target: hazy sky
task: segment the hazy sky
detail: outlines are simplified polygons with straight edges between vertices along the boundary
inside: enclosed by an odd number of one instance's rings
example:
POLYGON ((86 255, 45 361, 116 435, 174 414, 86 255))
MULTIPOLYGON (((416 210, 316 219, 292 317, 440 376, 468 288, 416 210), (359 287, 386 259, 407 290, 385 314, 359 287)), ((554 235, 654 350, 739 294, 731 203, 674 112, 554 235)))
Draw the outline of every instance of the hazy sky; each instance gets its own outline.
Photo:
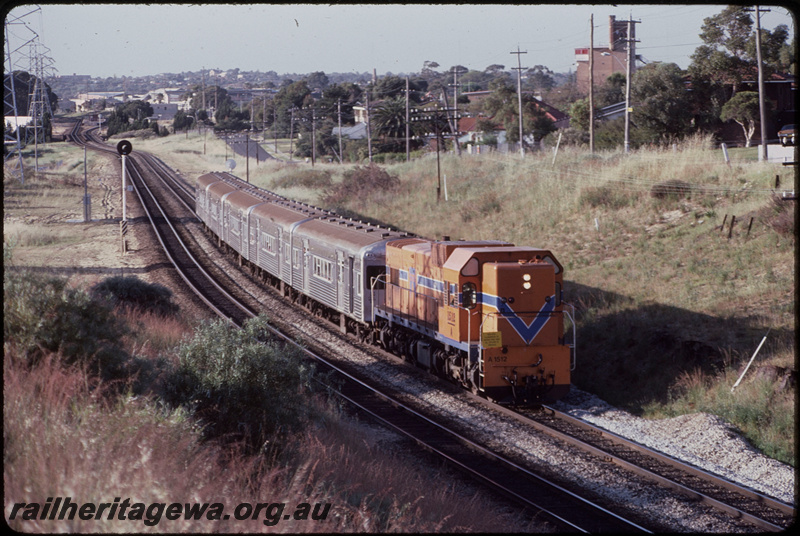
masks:
MULTIPOLYGON (((704 18, 719 13, 726 4, 618 4, 503 4, 349 4, 345 5, 301 4, 123 4, 44 4, 19 5, 10 11, 11 50, 26 51, 21 45, 37 34, 46 56, 52 59, 57 75, 85 74, 97 77, 152 75, 167 72, 198 71, 203 68, 304 74, 316 71, 339 72, 418 73, 426 60, 437 62, 444 71, 457 64, 480 71, 495 63, 515 68, 518 57, 510 52, 520 49, 522 67, 545 66, 555 72, 574 70, 574 48, 589 47, 590 15, 594 15, 594 46, 608 45, 608 16, 642 21, 636 25, 637 51, 647 61, 675 62, 684 69, 700 41, 698 34, 704 18)), ((772 10, 762 16, 762 27, 770 29, 785 23, 793 33, 796 25, 786 8, 767 6, 772 10)))

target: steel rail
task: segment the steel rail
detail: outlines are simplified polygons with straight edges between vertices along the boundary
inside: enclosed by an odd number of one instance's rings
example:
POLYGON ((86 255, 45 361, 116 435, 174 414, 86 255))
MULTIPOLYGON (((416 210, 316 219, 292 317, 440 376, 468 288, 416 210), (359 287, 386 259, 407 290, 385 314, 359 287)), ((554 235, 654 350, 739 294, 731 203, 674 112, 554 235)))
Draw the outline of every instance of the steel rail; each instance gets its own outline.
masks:
MULTIPOLYGON (((646 455, 656 460, 725 489, 732 491, 789 516, 795 517, 795 508, 792 506, 699 468, 657 451, 548 406, 542 406, 547 410, 552 412, 554 416, 572 425, 602 436, 620 445, 646 455)), ((615 464, 636 472, 704 503, 752 523, 762 529, 778 532, 786 529, 786 527, 778 525, 723 502, 708 495, 630 462, 606 450, 594 447, 576 438, 551 429, 553 433, 573 445, 593 451, 597 455, 611 459, 615 464)))
MULTIPOLYGON (((638 465, 600 447, 595 446, 572 435, 558 430, 544 422, 540 422, 514 409, 492 404, 481 397, 466 393, 473 399, 495 408, 500 412, 555 438, 640 475, 668 488, 675 490, 691 498, 753 524, 760 529, 773 532, 785 531, 787 527, 779 525, 738 508, 690 487, 638 465)), ((795 510, 792 506, 693 466, 584 421, 561 412, 549 406, 542 406, 556 418, 560 418, 571 425, 625 447, 651 457, 676 469, 744 496, 757 502, 791 517, 795 517, 795 510)))

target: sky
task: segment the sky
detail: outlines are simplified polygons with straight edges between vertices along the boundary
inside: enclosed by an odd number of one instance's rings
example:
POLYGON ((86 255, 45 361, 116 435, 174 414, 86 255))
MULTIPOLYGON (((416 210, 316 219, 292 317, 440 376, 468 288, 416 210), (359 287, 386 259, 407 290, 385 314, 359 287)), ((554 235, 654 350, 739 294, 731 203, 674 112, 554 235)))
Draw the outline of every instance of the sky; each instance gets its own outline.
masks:
MULTIPOLYGON (((590 17, 594 16, 594 46, 608 45, 609 15, 615 15, 618 20, 636 19, 637 53, 647 61, 673 62, 685 69, 700 41, 699 34, 704 18, 720 13, 726 4, 339 4, 18 4, 6 16, 12 62, 29 62, 28 43, 37 35, 38 48, 56 75, 82 74, 97 77, 132 77, 213 69, 305 74, 317 71, 328 73, 417 73, 427 61, 438 63, 440 72, 457 65, 481 71, 493 63, 516 68, 518 56, 523 68, 542 65, 557 73, 576 70, 574 49, 590 46, 590 17)), ((762 15, 762 28, 771 29, 785 23, 793 34, 796 30, 795 21, 787 8, 763 5, 771 11, 762 15)))

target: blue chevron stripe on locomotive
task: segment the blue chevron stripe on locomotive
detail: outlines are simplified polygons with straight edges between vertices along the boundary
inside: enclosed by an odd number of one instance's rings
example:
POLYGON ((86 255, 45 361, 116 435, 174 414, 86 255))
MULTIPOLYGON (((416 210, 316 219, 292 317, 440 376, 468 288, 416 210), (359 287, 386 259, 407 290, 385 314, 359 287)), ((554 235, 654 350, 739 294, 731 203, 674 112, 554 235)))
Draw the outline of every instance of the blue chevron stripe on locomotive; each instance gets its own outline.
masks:
POLYGON ((526 323, 511 307, 509 304, 498 297, 483 293, 482 300, 485 305, 495 308, 500 312, 503 318, 507 320, 521 338, 529 345, 542 330, 550 318, 552 313, 555 308, 555 295, 551 296, 545 300, 544 304, 530 324, 526 323))

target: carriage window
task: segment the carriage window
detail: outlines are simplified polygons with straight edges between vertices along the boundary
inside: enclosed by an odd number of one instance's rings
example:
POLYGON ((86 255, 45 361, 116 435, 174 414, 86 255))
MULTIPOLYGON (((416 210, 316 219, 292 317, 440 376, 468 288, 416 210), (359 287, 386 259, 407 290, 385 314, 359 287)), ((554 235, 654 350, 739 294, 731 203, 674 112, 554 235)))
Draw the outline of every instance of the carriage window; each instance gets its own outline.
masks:
POLYGON ((329 282, 332 282, 333 278, 332 274, 333 268, 333 264, 329 261, 325 259, 315 256, 313 259, 314 263, 313 268, 313 272, 316 277, 320 278, 329 282))
POLYGON ((465 308, 471 309, 475 307, 477 303, 477 292, 476 287, 474 283, 467 282, 462 285, 462 306, 465 308))
POLYGON ((261 243, 262 241, 261 249, 266 252, 275 255, 276 251, 276 238, 264 232, 261 232, 261 243))

